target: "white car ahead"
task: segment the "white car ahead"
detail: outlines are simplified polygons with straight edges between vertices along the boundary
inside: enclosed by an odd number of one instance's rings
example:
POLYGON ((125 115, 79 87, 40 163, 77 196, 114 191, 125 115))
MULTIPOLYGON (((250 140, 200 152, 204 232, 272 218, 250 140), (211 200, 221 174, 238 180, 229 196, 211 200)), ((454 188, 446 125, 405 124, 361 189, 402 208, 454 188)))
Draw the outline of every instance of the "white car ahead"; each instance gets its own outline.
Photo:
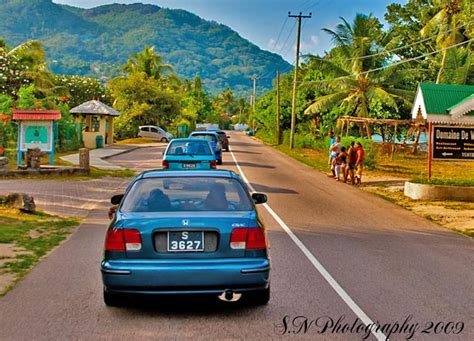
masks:
POLYGON ((154 126, 151 125, 147 126, 140 126, 139 129, 138 137, 146 138, 156 140, 158 140, 162 142, 168 142, 174 138, 175 137, 171 134, 165 131, 161 128, 157 126, 154 126))

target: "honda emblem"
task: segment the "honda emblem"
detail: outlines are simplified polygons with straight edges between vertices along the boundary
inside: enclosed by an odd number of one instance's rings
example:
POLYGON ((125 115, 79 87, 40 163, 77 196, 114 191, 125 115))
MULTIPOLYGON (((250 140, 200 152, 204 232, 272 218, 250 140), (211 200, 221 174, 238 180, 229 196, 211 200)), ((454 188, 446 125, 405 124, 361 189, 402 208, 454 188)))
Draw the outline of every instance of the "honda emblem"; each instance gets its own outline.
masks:
POLYGON ((182 225, 185 226, 189 226, 189 220, 185 219, 183 220, 182 221, 182 225))

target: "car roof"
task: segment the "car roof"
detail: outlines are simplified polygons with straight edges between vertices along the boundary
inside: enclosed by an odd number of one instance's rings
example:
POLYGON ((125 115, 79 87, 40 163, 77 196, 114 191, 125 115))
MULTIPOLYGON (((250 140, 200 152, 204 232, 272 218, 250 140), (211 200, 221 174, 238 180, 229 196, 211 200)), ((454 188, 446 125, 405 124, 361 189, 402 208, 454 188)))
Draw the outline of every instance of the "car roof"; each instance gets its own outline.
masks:
POLYGON ((170 141, 172 142, 169 143, 180 142, 188 142, 205 143, 209 143, 205 140, 196 138, 176 138, 170 141))
POLYGON ((151 170, 140 173, 135 179, 155 178, 176 177, 204 177, 229 178, 233 178, 238 179, 239 177, 236 173, 230 170, 151 170))
POLYGON ((214 131, 193 131, 190 135, 196 134, 197 135, 203 135, 205 134, 209 135, 213 135, 217 136, 218 134, 214 131))

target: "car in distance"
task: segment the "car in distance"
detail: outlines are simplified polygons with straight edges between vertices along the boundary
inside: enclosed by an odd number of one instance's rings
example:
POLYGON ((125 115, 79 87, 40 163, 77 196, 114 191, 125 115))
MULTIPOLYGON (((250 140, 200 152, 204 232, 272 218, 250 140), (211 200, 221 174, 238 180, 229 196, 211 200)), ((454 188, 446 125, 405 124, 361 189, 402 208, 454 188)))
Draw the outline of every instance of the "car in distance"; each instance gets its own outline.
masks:
POLYGON ((139 126, 139 130, 138 137, 146 138, 149 139, 158 140, 162 142, 167 142, 171 141, 174 137, 173 135, 165 131, 161 128, 157 126, 149 125, 145 126, 139 126))
POLYGON ((110 203, 118 206, 106 234, 104 255, 101 265, 101 270, 104 289, 103 296, 106 305, 114 306, 121 305, 126 296, 140 294, 211 294, 233 302, 240 296, 250 304, 267 304, 270 298, 270 262, 268 254, 266 232, 258 216, 255 205, 267 202, 267 197, 260 192, 250 195, 245 185, 237 174, 229 170, 185 171, 155 170, 142 173, 133 179, 125 194, 113 196, 110 203))
POLYGON ((173 139, 168 145, 164 153, 162 163, 163 169, 170 169, 174 170, 183 169, 216 169, 216 157, 209 142, 207 140, 194 138, 185 138, 183 139, 173 139))
POLYGON ((229 150, 229 140, 230 136, 228 136, 226 132, 222 130, 216 130, 215 132, 217 133, 221 142, 222 148, 223 150, 228 152, 229 150))
POLYGON ((216 156, 217 164, 220 165, 222 164, 222 145, 219 136, 216 132, 208 131, 193 131, 189 136, 189 138, 197 138, 204 139, 210 142, 211 145, 214 151, 216 156))

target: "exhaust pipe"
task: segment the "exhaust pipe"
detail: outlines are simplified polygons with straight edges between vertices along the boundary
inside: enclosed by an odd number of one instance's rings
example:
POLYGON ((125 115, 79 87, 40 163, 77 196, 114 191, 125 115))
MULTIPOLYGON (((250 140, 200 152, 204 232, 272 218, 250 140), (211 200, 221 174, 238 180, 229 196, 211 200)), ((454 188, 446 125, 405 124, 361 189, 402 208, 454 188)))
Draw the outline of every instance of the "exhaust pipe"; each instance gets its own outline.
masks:
POLYGON ((219 299, 226 302, 235 302, 239 300, 241 298, 242 294, 236 293, 229 289, 226 289, 222 294, 218 296, 219 299))

